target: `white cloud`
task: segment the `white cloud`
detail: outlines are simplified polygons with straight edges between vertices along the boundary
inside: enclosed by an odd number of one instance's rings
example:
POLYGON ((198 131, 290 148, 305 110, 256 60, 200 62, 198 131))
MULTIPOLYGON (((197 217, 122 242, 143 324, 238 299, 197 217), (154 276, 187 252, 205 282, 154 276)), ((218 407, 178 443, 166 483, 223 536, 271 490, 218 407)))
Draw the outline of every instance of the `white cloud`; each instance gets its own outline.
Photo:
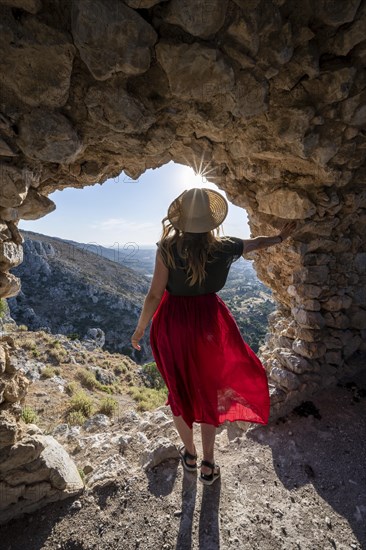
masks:
POLYGON ((152 229, 156 229, 155 225, 150 222, 142 222, 130 220, 127 220, 123 218, 109 218, 90 225, 91 228, 103 231, 125 231, 123 232, 132 231, 136 231, 152 229))

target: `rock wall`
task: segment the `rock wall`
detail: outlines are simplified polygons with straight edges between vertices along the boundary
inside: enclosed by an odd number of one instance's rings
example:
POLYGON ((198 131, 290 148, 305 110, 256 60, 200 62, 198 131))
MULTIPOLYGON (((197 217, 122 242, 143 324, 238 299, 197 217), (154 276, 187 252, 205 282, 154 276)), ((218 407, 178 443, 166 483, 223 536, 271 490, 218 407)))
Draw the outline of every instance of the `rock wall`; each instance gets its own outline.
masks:
POLYGON ((0 503, 0 524, 4 523, 13 518, 35 510, 51 502, 63 499, 81 492, 83 488, 83 483, 75 464, 60 444, 51 435, 45 435, 36 425, 26 424, 20 419, 21 413, 21 408, 29 381, 11 359, 11 351, 14 344, 11 338, 3 336, 0 341, 0 503))
POLYGON ((355 0, 193 0, 0 0, 2 27, 0 143, 1 167, 0 290, 3 297, 17 294, 20 282, 7 271, 22 261, 21 238, 17 230, 17 220, 38 218, 55 209, 47 194, 69 186, 80 187, 118 176, 122 170, 134 180, 147 169, 158 167, 169 161, 206 168, 207 176, 226 192, 231 201, 247 209, 252 236, 275 233, 287 218, 298 220, 299 229, 293 238, 256 255, 255 264, 260 278, 273 289, 280 308, 271 318, 271 331, 261 352, 274 386, 272 400, 273 414, 283 413, 306 395, 361 364, 365 356, 366 317, 365 176, 366 75, 365 0, 355 0))

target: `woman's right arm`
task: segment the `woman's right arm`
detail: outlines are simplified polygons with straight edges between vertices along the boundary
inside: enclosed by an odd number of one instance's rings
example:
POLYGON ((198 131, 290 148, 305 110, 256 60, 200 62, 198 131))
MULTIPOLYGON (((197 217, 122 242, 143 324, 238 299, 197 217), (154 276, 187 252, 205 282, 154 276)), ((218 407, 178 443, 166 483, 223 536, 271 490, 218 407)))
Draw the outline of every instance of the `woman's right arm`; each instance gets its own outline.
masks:
POLYGON ((164 263, 160 251, 156 250, 156 258, 154 272, 148 293, 145 297, 143 306, 135 331, 131 337, 131 343, 133 347, 139 351, 142 349, 138 342, 142 337, 147 326, 158 307, 163 296, 168 280, 169 270, 164 263))
POLYGON ((296 227, 296 222, 292 221, 293 222, 288 222, 283 226, 281 230, 277 235, 271 236, 259 236, 252 239, 243 239, 244 246, 243 250, 243 254, 245 254, 257 250, 266 248, 275 244, 279 244, 285 240, 290 234, 292 234, 296 227))

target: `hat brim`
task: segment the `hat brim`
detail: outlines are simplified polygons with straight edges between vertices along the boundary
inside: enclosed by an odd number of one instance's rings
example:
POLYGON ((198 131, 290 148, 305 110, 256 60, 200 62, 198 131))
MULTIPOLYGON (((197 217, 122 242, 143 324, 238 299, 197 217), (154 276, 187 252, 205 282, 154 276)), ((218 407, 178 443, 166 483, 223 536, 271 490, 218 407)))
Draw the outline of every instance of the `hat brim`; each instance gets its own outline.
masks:
POLYGON ((169 206, 167 216, 171 224, 177 229, 184 232, 197 233, 202 233, 211 231, 221 225, 227 216, 228 210, 228 204, 225 198, 219 192, 206 188, 194 188, 196 189, 186 190, 173 201, 169 206), (197 194, 201 201, 197 201, 197 208, 191 208, 197 194), (205 200, 204 207, 202 204, 202 196, 205 200), (186 199, 184 204, 182 199, 186 199))

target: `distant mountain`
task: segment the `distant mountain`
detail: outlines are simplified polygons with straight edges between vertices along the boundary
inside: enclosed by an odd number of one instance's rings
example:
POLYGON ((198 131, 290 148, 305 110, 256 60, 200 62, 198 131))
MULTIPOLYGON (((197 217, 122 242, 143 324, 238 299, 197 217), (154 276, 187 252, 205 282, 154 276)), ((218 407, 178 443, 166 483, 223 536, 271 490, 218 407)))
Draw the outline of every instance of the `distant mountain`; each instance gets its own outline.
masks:
POLYGON ((24 238, 24 262, 11 271, 21 279, 22 288, 18 296, 8 299, 11 314, 17 323, 26 325, 33 331, 46 326, 53 333, 60 333, 82 338, 90 328, 101 328, 105 334, 105 348, 113 352, 118 351, 133 358, 137 362, 153 360, 147 332, 141 342, 142 350, 138 351, 133 349, 130 343, 130 337, 137 323, 150 280, 134 270, 81 247, 59 238, 51 237, 27 231, 22 231, 24 238))
POLYGON ((71 254, 74 247, 86 252, 91 252, 99 256, 128 267, 136 272, 146 276, 152 277, 157 247, 155 245, 148 247, 141 247, 135 242, 128 242, 123 245, 117 242, 111 247, 106 247, 94 242, 85 243, 81 243, 71 240, 62 240, 69 245, 71 254))

